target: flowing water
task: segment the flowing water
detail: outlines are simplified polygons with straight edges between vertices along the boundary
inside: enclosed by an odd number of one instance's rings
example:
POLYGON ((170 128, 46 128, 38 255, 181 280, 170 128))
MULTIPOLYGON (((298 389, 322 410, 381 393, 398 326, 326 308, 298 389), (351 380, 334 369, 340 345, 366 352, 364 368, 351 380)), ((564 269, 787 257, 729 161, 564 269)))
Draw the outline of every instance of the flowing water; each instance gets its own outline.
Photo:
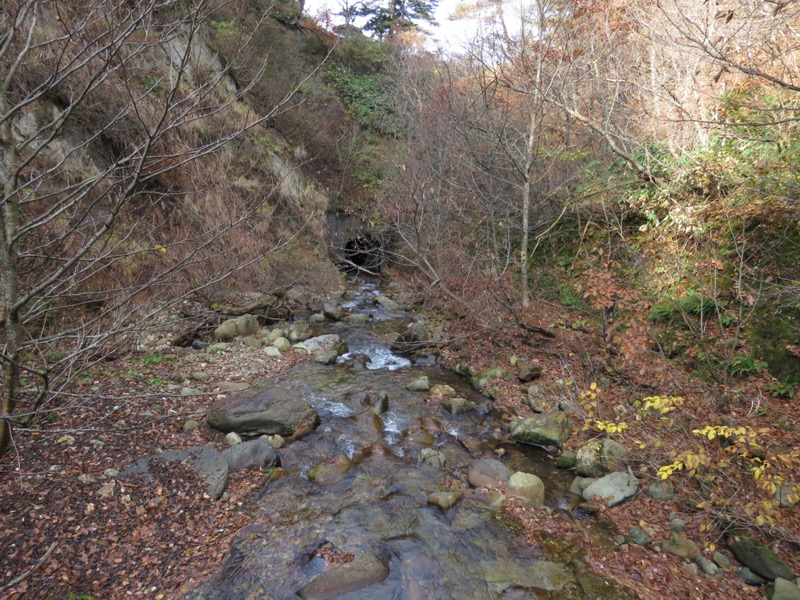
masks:
MULTIPOLYGON (((219 574, 190 593, 189 598, 240 599, 296 599, 300 591, 332 564, 325 559, 327 552, 377 557, 379 574, 366 585, 350 582, 341 589, 305 591, 303 597, 361 599, 622 598, 622 593, 571 564, 557 564, 539 548, 526 544, 483 494, 468 489, 465 469, 476 458, 494 457, 499 447, 505 451, 502 460, 512 469, 538 474, 546 485, 546 505, 565 514, 574 499, 567 491, 573 476, 555 469, 541 450, 504 442, 492 413, 452 415, 428 401, 428 393, 406 390, 407 383, 425 374, 432 384, 447 384, 478 405, 486 406, 486 399, 473 390, 466 381, 430 361, 418 365, 392 353, 383 339, 409 322, 408 314, 387 312, 371 302, 380 293, 374 284, 366 284, 343 306, 351 312, 368 312, 372 317, 367 325, 327 324, 325 330, 341 335, 350 347, 337 365, 325 366, 306 361, 280 379, 280 389, 293 396, 300 395, 316 408, 322 422, 314 433, 294 441, 279 451, 287 474, 261 488, 252 510, 252 524, 238 533, 219 574), (354 466, 344 475, 325 483, 309 480, 308 473, 316 464, 340 461, 346 456, 354 466), (388 410, 378 418, 361 404, 365 390, 382 391, 388 395, 388 410), (461 498, 449 511, 427 504, 429 493, 456 490, 461 498), (420 460, 433 449, 439 452, 432 460, 420 460)), ((569 512, 583 530, 602 541, 608 534, 569 512)))

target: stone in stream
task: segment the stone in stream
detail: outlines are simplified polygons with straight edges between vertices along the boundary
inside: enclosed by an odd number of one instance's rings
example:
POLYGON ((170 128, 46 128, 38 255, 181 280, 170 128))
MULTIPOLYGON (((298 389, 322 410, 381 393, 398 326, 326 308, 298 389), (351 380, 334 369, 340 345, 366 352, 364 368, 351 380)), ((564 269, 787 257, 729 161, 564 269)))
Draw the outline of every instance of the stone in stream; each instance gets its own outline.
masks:
POLYGON ((515 472, 508 480, 506 490, 508 495, 520 499, 534 507, 540 507, 544 502, 544 485, 541 479, 537 476, 532 474, 521 472, 515 472))
POLYGON ((638 480, 632 474, 621 472, 615 472, 596 480, 583 490, 582 495, 585 500, 590 501, 593 497, 597 497, 607 502, 609 508, 618 505, 634 495, 638 488, 638 480))
POLYGON ((444 510, 447 510, 455 506, 459 499, 459 495, 455 492, 443 491, 430 494, 427 499, 427 504, 439 507, 444 510))
POLYGON ((308 354, 314 355, 323 352, 335 351, 340 354, 346 353, 347 349, 346 343, 345 345, 338 334, 326 334, 307 339, 301 344, 307 350, 308 354))
POLYGON ((413 446, 425 446, 430 447, 435 444, 435 437, 418 423, 406 429, 403 433, 403 438, 406 444, 413 446))
POLYGON ((369 389, 351 394, 347 397, 348 406, 359 406, 364 408, 368 408, 373 412, 377 414, 382 414, 387 411, 389 406, 388 395, 384 390, 373 390, 369 389))
POLYGON ((431 398, 443 397, 446 398, 453 398, 458 395, 455 389, 449 385, 443 384, 436 384, 431 387, 430 392, 431 398))
POLYGON ((765 578, 773 580, 779 577, 790 580, 794 578, 792 570, 778 555, 763 544, 745 534, 733 534, 728 537, 727 543, 737 560, 757 574, 765 578))
POLYGON ((337 321, 341 320, 344 315, 344 311, 341 305, 333 301, 325 301, 323 305, 323 316, 333 321, 337 321))
POLYGON ((571 427, 569 420, 563 412, 553 411, 548 413, 529 417, 514 425, 510 434, 510 440, 535 445, 553 445, 560 448, 570 435, 571 427))
POLYGON ((452 415, 466 414, 476 409, 476 404, 473 402, 463 398, 449 398, 445 400, 442 400, 440 404, 446 411, 452 415))
POLYGON ((358 428, 374 441, 379 441, 384 428, 383 420, 374 412, 367 410, 349 418, 357 424, 358 428))
POLYGON ((338 598, 344 595, 367 587, 385 580, 389 575, 390 571, 385 561, 369 550, 351 562, 340 565, 322 573, 296 593, 301 598, 312 600, 320 600, 338 598))
POLYGON ((470 465, 467 478, 471 486, 478 488, 491 486, 496 488, 498 484, 508 482, 513 472, 503 463, 494 459, 481 459, 475 461, 470 465))
POLYGON ((411 391, 426 391, 430 390, 430 385, 429 380, 427 376, 421 376, 408 383, 405 388, 411 391))
POLYGON ((337 351, 333 351, 323 352, 318 353, 315 357, 315 362, 326 365, 332 365, 336 363, 339 355, 337 351))
POLYGON ((379 296, 373 300, 373 303, 382 306, 385 310, 390 311, 396 311, 400 309, 399 304, 395 301, 391 299, 386 296, 379 296))
POLYGON ((410 324, 406 331, 400 334, 392 344, 390 348, 393 353, 400 354, 410 354, 422 348, 430 336, 424 321, 421 321, 410 324))
POLYGON ((308 473, 308 479, 315 482, 325 484, 334 483, 340 481, 349 472, 353 465, 352 461, 347 457, 343 455, 339 455, 326 460, 313 467, 308 473))
POLYGON ((300 431, 310 432, 319 425, 319 416, 312 406, 298 398, 285 397, 280 390, 268 388, 261 390, 254 390, 232 395, 215 403, 206 418, 209 425, 223 432, 233 431, 250 435, 274 435, 291 436, 300 431))

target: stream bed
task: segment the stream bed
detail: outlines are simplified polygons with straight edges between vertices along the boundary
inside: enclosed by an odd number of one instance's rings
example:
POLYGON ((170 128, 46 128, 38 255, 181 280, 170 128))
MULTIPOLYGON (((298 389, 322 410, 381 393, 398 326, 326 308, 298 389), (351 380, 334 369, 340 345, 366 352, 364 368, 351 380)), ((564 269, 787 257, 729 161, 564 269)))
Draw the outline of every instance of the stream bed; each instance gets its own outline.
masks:
POLYGON ((469 488, 466 473, 471 463, 481 458, 498 458, 512 470, 536 474, 545 483, 545 504, 576 524, 594 543, 612 545, 609 534, 591 518, 571 511, 575 497, 568 491, 573 474, 557 469, 542 449, 506 442, 502 437, 503 425, 492 413, 490 403, 463 379, 429 360, 413 362, 391 352, 386 339, 409 323, 408 313, 387 311, 372 302, 380 290, 369 282, 341 304, 347 310, 371 315, 366 325, 337 322, 318 325, 315 333, 336 333, 346 341, 349 349, 334 366, 305 361, 270 384, 292 397, 301 397, 315 408, 321 421, 313 433, 293 441, 280 450, 283 476, 264 485, 247 508, 252 523, 237 534, 219 572, 187 595, 193 599, 260 599, 319 598, 374 599, 625 598, 627 594, 589 573, 578 560, 562 561, 527 543, 502 516, 493 494, 469 488), (408 390, 405 386, 423 375, 433 384, 447 384, 479 408, 456 416, 429 400, 429 392, 408 390), (455 491, 459 500, 448 510, 428 503, 430 494, 455 491), (319 464, 328 466, 335 474, 313 480, 308 475, 319 464), (384 396, 389 400, 387 410, 376 410, 367 403, 384 396), (344 462, 349 470, 335 471, 344 462))

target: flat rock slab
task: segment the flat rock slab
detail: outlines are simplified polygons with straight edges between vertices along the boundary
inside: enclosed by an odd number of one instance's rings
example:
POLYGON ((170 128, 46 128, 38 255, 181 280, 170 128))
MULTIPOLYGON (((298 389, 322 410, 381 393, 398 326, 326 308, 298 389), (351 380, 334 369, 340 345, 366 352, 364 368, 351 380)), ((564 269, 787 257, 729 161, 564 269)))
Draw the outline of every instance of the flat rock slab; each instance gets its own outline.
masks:
POLYGON ((156 455, 139 459, 122 474, 123 478, 130 475, 142 474, 151 480, 150 466, 151 462, 156 461, 165 463, 175 461, 184 462, 205 482, 208 495, 215 500, 219 499, 224 492, 227 481, 229 469, 228 462, 224 456, 214 448, 210 446, 197 446, 184 449, 166 451, 156 455))
POLYGON ((309 599, 320 600, 339 597, 345 594, 379 583, 387 578, 390 572, 385 562, 368 550, 352 562, 341 565, 319 575, 297 593, 299 597, 309 599))
POLYGON ((300 429, 315 429, 319 424, 319 417, 315 409, 308 403, 298 398, 286 397, 280 390, 269 388, 232 395, 215 403, 206 418, 209 425, 223 432, 233 431, 250 435, 280 435, 288 437, 293 435, 300 429))

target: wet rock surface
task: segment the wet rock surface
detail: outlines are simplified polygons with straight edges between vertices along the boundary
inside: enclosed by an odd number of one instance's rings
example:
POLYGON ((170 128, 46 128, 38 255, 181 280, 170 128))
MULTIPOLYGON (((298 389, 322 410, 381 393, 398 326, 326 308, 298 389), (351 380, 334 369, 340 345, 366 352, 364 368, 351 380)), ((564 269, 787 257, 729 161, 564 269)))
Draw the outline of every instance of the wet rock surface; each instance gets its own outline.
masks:
MULTIPOLYGON (((433 388, 477 404, 486 401, 466 380, 433 364, 415 365, 391 352, 371 331, 404 330, 397 318, 372 301, 379 293, 367 286, 361 298, 342 301, 343 310, 370 314, 367 326, 343 321, 326 324, 351 350, 330 366, 306 361, 260 391, 231 396, 210 412, 208 422, 224 428, 248 414, 257 416, 247 427, 291 436, 299 425, 314 423, 301 438, 295 435, 280 451, 281 476, 264 485, 251 505, 251 524, 238 533, 218 573, 184 596, 192 599, 289 598, 462 598, 479 599, 538 597, 619 597, 619 589, 584 594, 572 565, 545 560, 540 550, 521 542, 514 530, 496 516, 505 494, 469 485, 506 486, 515 470, 519 472, 512 488, 533 504, 543 503, 555 509, 569 503, 572 474, 559 469, 536 447, 505 442, 492 415, 444 410, 425 393, 406 389, 409 382, 425 376, 433 388), (274 413, 288 406, 292 407, 283 427, 272 426, 274 413), (483 465, 484 480, 474 481, 475 464, 483 465), (322 548, 337 548, 337 555, 318 552, 322 548), (502 444, 502 460, 493 457, 502 444)), ((569 432, 568 423, 555 416, 556 441, 569 432)))

